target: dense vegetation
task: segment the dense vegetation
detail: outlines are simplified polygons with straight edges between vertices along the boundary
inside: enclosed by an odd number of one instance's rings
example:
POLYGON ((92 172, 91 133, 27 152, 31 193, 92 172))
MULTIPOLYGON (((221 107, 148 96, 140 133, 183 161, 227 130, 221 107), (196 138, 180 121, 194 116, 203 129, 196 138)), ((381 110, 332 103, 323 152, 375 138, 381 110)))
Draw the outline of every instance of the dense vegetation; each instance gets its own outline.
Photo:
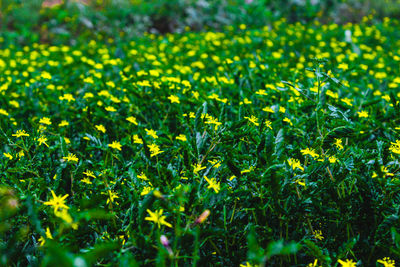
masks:
MULTIPOLYGON (((149 33, 133 38, 120 35, 89 39, 90 33, 85 31, 76 36, 73 43, 57 38, 47 45, 43 40, 15 39, 12 31, 5 31, 1 39, 0 66, 0 266, 135 266, 139 265, 196 266, 222 265, 231 266, 391 266, 400 260, 399 188, 400 152, 399 98, 400 24, 398 20, 388 18, 375 23, 369 15, 356 24, 290 23, 281 18, 267 26, 249 29, 245 24, 226 26, 222 31, 184 32, 161 35, 149 33)), ((57 7, 45 12, 61 12, 57 7)))

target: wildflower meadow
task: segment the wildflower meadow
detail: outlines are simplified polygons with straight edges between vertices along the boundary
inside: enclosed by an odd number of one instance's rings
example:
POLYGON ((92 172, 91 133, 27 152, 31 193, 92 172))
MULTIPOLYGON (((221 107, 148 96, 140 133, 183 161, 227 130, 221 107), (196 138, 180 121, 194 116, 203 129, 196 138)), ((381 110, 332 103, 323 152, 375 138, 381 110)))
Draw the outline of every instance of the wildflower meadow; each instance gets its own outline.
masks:
MULTIPOLYGON (((0 34, 0 266, 216 266, 395 266, 400 260, 400 20, 387 17, 376 19, 372 13, 355 22, 291 21, 283 16, 261 26, 253 23, 234 23, 216 28, 208 26, 196 31, 187 26, 178 31, 159 33, 148 31, 133 37, 120 32, 112 33, 83 30, 78 35, 49 31, 46 40, 33 26, 27 33, 20 29, 3 30, 0 34)), ((58 16, 71 28, 80 26, 60 6, 43 10, 41 15, 58 16)))

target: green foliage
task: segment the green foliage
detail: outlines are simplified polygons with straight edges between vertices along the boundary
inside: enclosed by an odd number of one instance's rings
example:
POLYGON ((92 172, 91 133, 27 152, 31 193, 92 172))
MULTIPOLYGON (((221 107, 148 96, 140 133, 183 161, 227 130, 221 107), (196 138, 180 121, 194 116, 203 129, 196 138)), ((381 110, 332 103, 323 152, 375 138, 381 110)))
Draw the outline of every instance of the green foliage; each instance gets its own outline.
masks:
MULTIPOLYGON (((12 32, 4 33, 0 55, 0 264, 11 266, 135 266, 150 265, 167 266, 206 265, 306 266, 311 263, 326 266, 338 265, 347 260, 367 266, 380 265, 385 257, 398 261, 400 252, 399 221, 399 90, 398 64, 400 60, 398 21, 390 19, 374 24, 370 18, 359 24, 288 23, 285 19, 276 20, 268 27, 250 29, 243 25, 228 27, 221 31, 190 32, 161 35, 148 33, 141 37, 123 36, 88 40, 98 29, 76 35, 60 31, 50 38, 55 45, 44 44, 31 39, 26 46, 12 39, 12 32)), ((69 17, 60 7, 44 11, 58 14, 51 19, 69 17)), ((162 3, 157 1, 141 6, 143 14, 151 11, 149 7, 162 3)), ((167 9, 156 13, 160 16, 169 16, 167 9)), ((90 23, 81 18, 79 22, 90 28, 90 23)))

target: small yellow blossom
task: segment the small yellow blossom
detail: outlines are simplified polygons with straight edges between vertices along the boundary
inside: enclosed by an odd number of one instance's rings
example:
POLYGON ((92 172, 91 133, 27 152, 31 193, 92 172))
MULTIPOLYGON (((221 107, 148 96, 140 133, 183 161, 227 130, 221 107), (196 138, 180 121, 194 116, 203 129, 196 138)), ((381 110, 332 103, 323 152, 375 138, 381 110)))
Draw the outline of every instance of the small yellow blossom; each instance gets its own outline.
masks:
POLYGON ((356 262, 355 262, 352 260, 346 259, 345 261, 341 260, 338 260, 338 263, 340 263, 342 267, 356 267, 356 262))
POLYGON ((267 95, 266 90, 260 89, 255 93, 258 95, 262 95, 266 96, 267 95))
POLYGON ((9 114, 6 110, 2 109, 0 109, 0 114, 6 116, 10 115, 9 114))
POLYGON ((121 151, 122 144, 121 146, 120 142, 116 141, 113 141, 112 144, 108 144, 108 147, 110 147, 118 150, 121 151))
POLYGON ((267 106, 268 107, 263 108, 262 110, 266 112, 272 113, 276 113, 275 112, 272 108, 267 106))
POLYGON ((203 167, 199 164, 193 165, 194 168, 193 171, 194 174, 198 174, 199 171, 204 169, 207 167, 203 167))
POLYGON ((359 118, 368 118, 369 115, 367 111, 360 111, 362 112, 357 112, 359 118))
POLYGON ((342 140, 337 138, 335 138, 335 141, 334 145, 340 150, 342 150, 344 148, 342 144, 342 140))
POLYGON ((337 158, 334 156, 330 156, 328 159, 330 163, 336 163, 337 162, 337 158))
POLYGON ((149 179, 147 177, 142 171, 140 175, 137 175, 138 178, 146 181, 149 179))
POLYGON ((146 217, 145 220, 155 222, 158 226, 159 229, 161 225, 164 225, 168 227, 172 228, 172 225, 166 221, 165 222, 166 216, 162 215, 163 213, 163 209, 158 210, 154 212, 150 211, 152 210, 147 209, 147 211, 150 216, 146 217))
POLYGON ((395 260, 393 260, 388 257, 385 257, 382 259, 377 260, 377 263, 381 263, 384 267, 395 267, 395 260))
POLYGON ((110 190, 108 190, 108 198, 106 204, 113 203, 114 203, 114 199, 117 198, 119 198, 119 196, 117 195, 118 194, 110 190))
POLYGON ((40 119, 39 122, 39 123, 49 125, 51 125, 51 121, 50 118, 46 117, 44 117, 40 119))
POLYGON ((99 125, 95 125, 95 128, 99 131, 103 133, 107 132, 106 131, 106 128, 101 124, 99 125))
POLYGON ((72 94, 64 94, 64 96, 60 96, 59 99, 60 100, 67 100, 68 102, 75 101, 75 99, 72 94))
POLYGON ((29 134, 24 131, 26 130, 16 130, 18 131, 14 134, 11 135, 14 136, 18 138, 24 136, 29 136, 29 134))
POLYGON ((139 144, 143 144, 143 140, 142 139, 141 140, 139 136, 135 134, 133 137, 134 141, 134 143, 139 144))
POLYGON ((216 169, 220 167, 221 166, 221 162, 217 159, 213 159, 215 160, 208 160, 208 162, 214 167, 212 168, 216 168, 216 169))
POLYGON ((174 95, 171 95, 167 98, 169 99, 171 103, 178 103, 179 104, 180 103, 179 99, 180 98, 174 95))
POLYGON ((391 146, 389 147, 389 151, 391 151, 391 152, 396 154, 400 154, 400 140, 396 140, 396 142, 391 142, 391 146))
POLYGON ((314 238, 319 240, 323 240, 324 238, 322 235, 322 231, 320 230, 314 230, 313 232, 314 238))
POLYGON ((180 134, 180 135, 176 137, 176 139, 181 141, 186 142, 187 140, 186 136, 184 134, 180 134))
POLYGON ((266 127, 271 129, 272 131, 272 125, 271 127, 272 123, 272 122, 268 120, 266 120, 265 123, 266 127))
POLYGON ((67 157, 63 157, 63 159, 68 161, 69 162, 78 162, 79 159, 77 158, 75 154, 71 153, 69 153, 67 157))
POLYGON ((246 119, 250 122, 254 124, 255 126, 259 126, 258 119, 258 118, 253 115, 250 116, 252 117, 243 117, 246 119))
POLYGON ((14 159, 13 158, 13 156, 9 153, 4 153, 2 154, 10 160, 14 159))
POLYGON ((148 135, 154 138, 155 139, 159 138, 158 137, 156 133, 157 132, 152 129, 145 129, 147 135, 148 135))
POLYGON ((54 212, 58 211, 60 209, 69 209, 69 207, 65 204, 65 200, 69 195, 67 194, 61 197, 56 195, 52 189, 51 192, 51 193, 53 197, 54 198, 48 201, 43 203, 44 205, 53 206, 54 210, 54 212))
POLYGON ((297 168, 303 171, 304 171, 304 169, 301 165, 299 160, 298 159, 294 159, 290 158, 289 160, 288 158, 288 163, 291 168, 292 166, 293 171, 294 170, 297 168))
POLYGON ((46 137, 42 136, 40 136, 37 141, 39 142, 39 145, 45 144, 48 148, 49 146, 46 142, 48 139, 46 137))
POLYGON ((289 123, 292 127, 293 125, 293 124, 291 120, 289 118, 285 117, 283 120, 283 121, 289 123))
POLYGON ((125 119, 133 124, 138 125, 137 120, 135 117, 131 116, 125 119))
POLYGON ((148 147, 151 153, 150 157, 151 157, 155 156, 164 152, 165 151, 161 151, 158 145, 154 144, 150 144, 149 146, 148 144, 148 147))
POLYGON ((60 122, 58 126, 60 127, 67 126, 69 125, 69 122, 65 120, 62 120, 61 123, 60 122))
POLYGON ((145 186, 147 187, 144 187, 140 195, 143 196, 148 194, 154 189, 150 186, 145 186))
POLYGON ((216 192, 214 193, 219 193, 220 189, 220 182, 217 182, 215 178, 210 178, 210 179, 205 176, 204 177, 208 184, 209 184, 207 188, 211 188, 216 192))
POLYGON ((110 106, 108 106, 104 109, 107 111, 112 112, 116 112, 117 111, 114 107, 110 106))
POLYGON ((80 180, 80 181, 86 184, 92 184, 92 183, 88 177, 85 177, 80 180))
POLYGON ((85 170, 87 171, 82 173, 89 177, 95 178, 97 177, 93 174, 95 173, 89 170, 85 170))
POLYGON ((314 151, 316 150, 312 149, 306 148, 307 149, 302 149, 300 152, 304 155, 309 155, 314 158, 314 159, 319 157, 319 155, 314 151))

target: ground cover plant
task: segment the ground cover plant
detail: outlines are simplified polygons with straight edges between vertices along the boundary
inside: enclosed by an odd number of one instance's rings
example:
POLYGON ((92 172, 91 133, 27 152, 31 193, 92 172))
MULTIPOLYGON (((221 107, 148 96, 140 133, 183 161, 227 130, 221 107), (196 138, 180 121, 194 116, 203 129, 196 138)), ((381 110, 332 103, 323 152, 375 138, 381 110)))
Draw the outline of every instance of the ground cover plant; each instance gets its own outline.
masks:
POLYGON ((394 266, 400 255, 399 203, 400 199, 398 174, 400 149, 399 130, 399 63, 400 59, 399 22, 390 18, 372 25, 370 16, 358 24, 350 24, 288 23, 282 19, 260 29, 247 29, 245 25, 226 28, 221 32, 214 31, 159 35, 150 34, 134 39, 81 39, 72 45, 51 45, 35 42, 24 46, 12 44, 3 38, 0 53, 0 178, 0 263, 11 266, 128 266, 147 265, 170 266, 357 266, 394 266))

